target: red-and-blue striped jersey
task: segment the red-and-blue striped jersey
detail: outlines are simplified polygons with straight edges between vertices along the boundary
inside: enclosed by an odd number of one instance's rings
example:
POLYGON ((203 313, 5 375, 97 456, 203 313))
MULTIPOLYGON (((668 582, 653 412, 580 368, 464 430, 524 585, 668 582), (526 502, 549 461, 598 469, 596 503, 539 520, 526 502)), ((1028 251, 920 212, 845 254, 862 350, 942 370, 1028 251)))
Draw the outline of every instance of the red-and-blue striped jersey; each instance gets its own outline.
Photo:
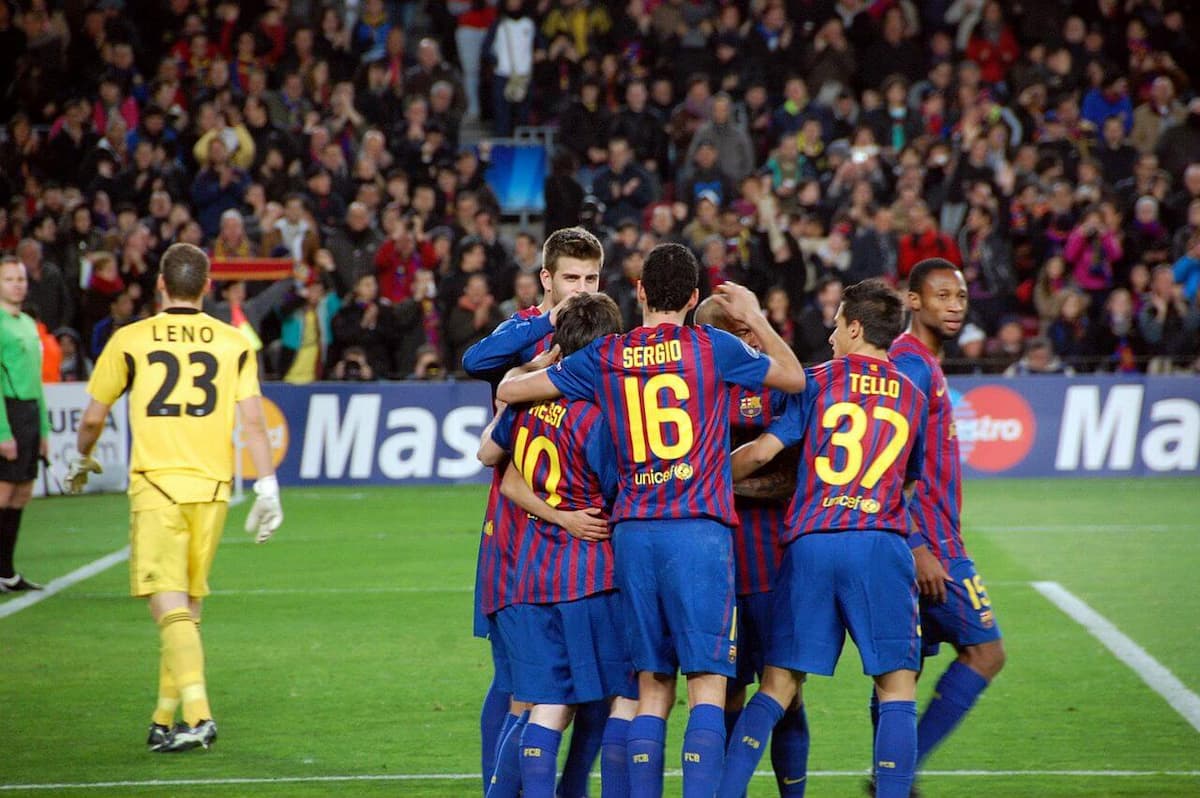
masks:
POLYGON ((936 556, 943 560, 968 556, 961 535, 962 471, 952 403, 944 373, 936 357, 922 341, 908 332, 896 339, 888 353, 896 367, 926 395, 928 402, 927 440, 923 476, 908 507, 914 536, 909 544, 918 546, 922 540, 936 556))
MULTIPOLYGON (((617 485, 611 439, 599 408, 591 403, 560 398, 515 410, 507 410, 492 431, 493 442, 512 453, 512 460, 536 495, 551 506, 565 511, 609 507, 617 485)), ((614 562, 612 541, 586 542, 573 537, 563 528, 517 511, 526 520, 524 531, 515 537, 515 592, 513 603, 548 604, 575 600, 614 588, 614 562)))
POLYGON ((568 398, 594 402, 604 411, 617 453, 619 488, 612 521, 711 518, 725 524, 736 524, 729 457, 728 384, 736 384, 759 392, 771 359, 747 347, 738 338, 710 326, 690 327, 665 323, 653 328, 640 327, 623 335, 610 335, 567 357, 547 372, 554 385, 568 398))
MULTIPOLYGON (((515 558, 516 538, 525 528, 525 514, 502 495, 500 490, 504 469, 503 464, 494 470, 482 527, 477 563, 475 594, 476 605, 475 634, 482 636, 487 634, 487 616, 513 603, 516 590, 515 558)), ((496 369, 497 365, 511 367, 522 364, 546 349, 553 337, 553 328, 546 332, 543 326, 532 324, 541 311, 535 306, 518 312, 490 336, 472 347, 480 370, 496 369), (533 340, 533 336, 539 334, 540 338, 533 340)))
MULTIPOLYGON (((734 532, 735 587, 738 596, 770 591, 782 557, 781 537, 785 528, 788 505, 787 499, 756 499, 735 495, 735 506, 739 520, 734 532)), ((751 440, 768 428, 786 410, 787 394, 773 390, 753 392, 737 386, 730 388, 729 412, 731 431, 735 442, 751 440)))
POLYGON ((790 397, 785 414, 768 430, 786 446, 802 443, 796 493, 790 505, 784 543, 790 543, 804 533, 862 530, 892 531, 907 536, 909 527, 903 491, 905 482, 922 478, 927 399, 891 362, 860 355, 849 355, 806 370, 807 382, 803 392, 790 397))

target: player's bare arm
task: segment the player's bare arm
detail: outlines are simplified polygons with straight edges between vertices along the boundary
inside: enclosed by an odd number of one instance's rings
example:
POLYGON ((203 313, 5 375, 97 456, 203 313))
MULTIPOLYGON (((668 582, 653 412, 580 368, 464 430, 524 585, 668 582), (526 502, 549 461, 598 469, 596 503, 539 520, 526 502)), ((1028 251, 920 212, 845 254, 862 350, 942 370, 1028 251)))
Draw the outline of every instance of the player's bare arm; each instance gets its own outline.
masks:
MULTIPOLYGON (((926 543, 922 542, 918 545, 910 546, 915 564, 919 594, 938 603, 944 603, 947 596, 946 582, 951 580, 950 576, 941 562, 926 543)), ((904 487, 906 503, 912 501, 915 493, 916 481, 907 481, 904 487)), ((924 542, 924 537, 921 530, 913 528, 909 530, 911 537, 924 542)))
POLYGON ((606 540, 611 538, 607 520, 604 516, 602 508, 588 508, 572 511, 561 511, 551 507, 535 493, 514 465, 510 464, 506 469, 501 486, 501 493, 526 512, 567 531, 571 536, 584 541, 595 542, 606 540))
POLYGON ((796 480, 794 472, 779 471, 774 473, 758 474, 748 477, 735 483, 734 488, 735 495, 745 498, 768 500, 786 498, 794 493, 796 480))
POLYGON ((256 498, 246 521, 246 531, 256 533, 256 543, 265 543, 282 523, 283 514, 279 499, 278 483, 274 471, 260 396, 252 396, 238 401, 237 406, 246 446, 258 477, 254 486, 256 498))
POLYGON ((731 458, 732 475, 735 482, 740 482, 776 457, 784 448, 783 443, 771 433, 764 433, 754 440, 741 446, 732 453, 731 458))
POLYGON ((731 318, 749 328, 759 340, 763 353, 770 357, 771 363, 764 380, 765 386, 792 393, 799 393, 805 388, 805 376, 803 368, 792 348, 780 337, 761 310, 757 297, 746 287, 732 283, 724 283, 714 290, 714 298, 731 318))

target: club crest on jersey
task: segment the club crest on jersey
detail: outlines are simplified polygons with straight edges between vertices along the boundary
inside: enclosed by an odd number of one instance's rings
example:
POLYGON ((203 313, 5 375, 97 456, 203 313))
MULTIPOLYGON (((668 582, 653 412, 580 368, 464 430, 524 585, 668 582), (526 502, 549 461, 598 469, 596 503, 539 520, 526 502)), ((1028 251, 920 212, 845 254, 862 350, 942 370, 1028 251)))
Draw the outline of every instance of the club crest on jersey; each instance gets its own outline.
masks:
POLYGON ((739 406, 739 411, 742 417, 748 419, 758 418, 762 413, 762 400, 761 396, 742 397, 739 406))

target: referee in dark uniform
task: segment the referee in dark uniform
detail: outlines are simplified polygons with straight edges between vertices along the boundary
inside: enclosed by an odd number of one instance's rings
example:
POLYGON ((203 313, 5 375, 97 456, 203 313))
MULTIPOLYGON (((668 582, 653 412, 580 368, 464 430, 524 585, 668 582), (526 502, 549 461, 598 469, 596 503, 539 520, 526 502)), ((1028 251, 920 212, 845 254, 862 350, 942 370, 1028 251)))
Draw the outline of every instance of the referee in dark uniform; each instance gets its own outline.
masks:
POLYGON ((0 409, 0 593, 42 589, 41 585, 28 581, 14 568, 14 555, 23 509, 30 499, 40 457, 46 457, 48 450, 49 419, 41 379, 41 345, 33 319, 20 311, 29 289, 25 266, 15 259, 0 259, 0 393, 3 397, 3 405, 0 409))

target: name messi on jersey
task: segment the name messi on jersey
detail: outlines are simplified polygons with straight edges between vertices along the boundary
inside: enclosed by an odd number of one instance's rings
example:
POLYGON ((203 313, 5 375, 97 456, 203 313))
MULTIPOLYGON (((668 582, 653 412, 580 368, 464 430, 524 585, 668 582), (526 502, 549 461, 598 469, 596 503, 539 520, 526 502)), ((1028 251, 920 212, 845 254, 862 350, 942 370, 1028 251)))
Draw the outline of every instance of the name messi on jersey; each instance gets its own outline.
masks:
POLYGON ((555 428, 559 428, 565 416, 566 411, 566 407, 553 401, 535 405, 528 409, 528 413, 532 416, 555 428))
POLYGON ((164 326, 152 326, 152 340, 158 343, 194 343, 198 340, 203 343, 212 343, 214 339, 214 331, 212 327, 206 326, 197 327, 168 324, 164 326))
POLYGON ((859 394, 883 396, 898 399, 900 391, 900 380, 876 376, 851 373, 850 377, 851 391, 859 394))
POLYGON ((622 350, 622 364, 625 369, 639 368, 654 365, 663 365, 669 363, 682 361, 683 357, 681 343, 677 340, 672 340, 651 345, 627 347, 622 350))

